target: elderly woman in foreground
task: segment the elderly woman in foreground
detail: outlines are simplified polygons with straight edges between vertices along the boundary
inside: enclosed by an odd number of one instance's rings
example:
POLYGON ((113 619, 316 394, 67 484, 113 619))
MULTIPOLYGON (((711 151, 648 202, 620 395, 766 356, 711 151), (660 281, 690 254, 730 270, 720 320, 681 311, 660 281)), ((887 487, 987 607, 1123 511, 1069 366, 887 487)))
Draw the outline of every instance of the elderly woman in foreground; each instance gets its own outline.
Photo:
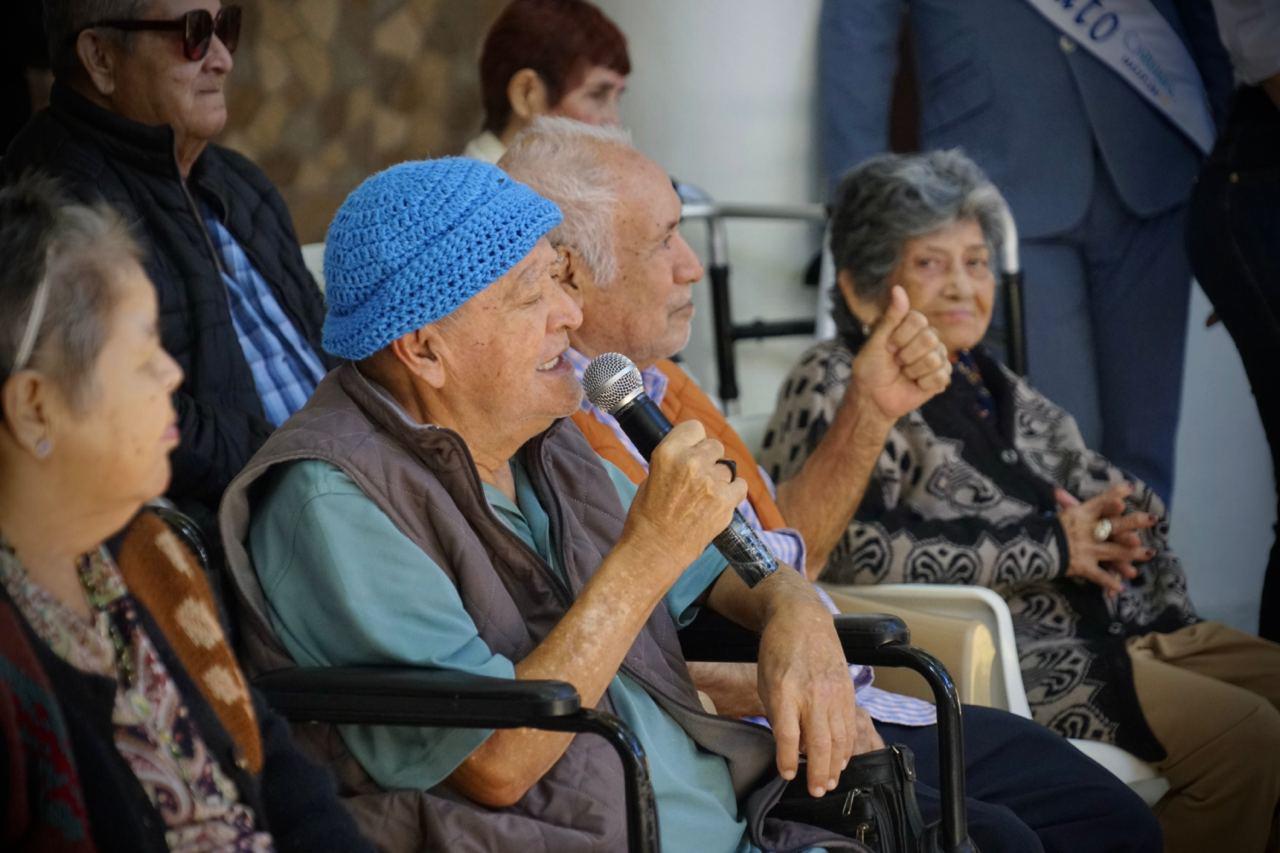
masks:
POLYGON ((171 397, 183 374, 159 343, 155 294, 123 221, 108 209, 66 205, 48 183, 26 180, 0 193, 0 422, 0 809, 0 849, 23 851, 368 850, 335 797, 331 782, 292 748, 285 725, 250 695, 217 620, 214 602, 201 568, 161 519, 138 509, 165 490, 178 433, 171 397))
POLYGON ((853 359, 899 289, 930 321, 954 363, 954 379, 947 390, 898 422, 890 434, 863 501, 820 577, 835 583, 965 583, 986 585, 1004 596, 1012 612, 1025 684, 1035 719, 1067 736, 1113 743, 1156 765, 1173 787, 1157 806, 1170 850, 1264 849, 1280 795, 1280 711, 1280 646, 1196 617, 1179 560, 1169 551, 1166 509, 1156 495, 1084 445, 1072 417, 991 358, 980 343, 991 319, 1003 199, 976 166, 957 151, 913 156, 884 155, 864 163, 844 178, 833 217, 831 242, 840 284, 832 307, 839 335, 806 352, 783 386, 761 458, 776 479, 799 473, 832 422, 854 376, 853 359))

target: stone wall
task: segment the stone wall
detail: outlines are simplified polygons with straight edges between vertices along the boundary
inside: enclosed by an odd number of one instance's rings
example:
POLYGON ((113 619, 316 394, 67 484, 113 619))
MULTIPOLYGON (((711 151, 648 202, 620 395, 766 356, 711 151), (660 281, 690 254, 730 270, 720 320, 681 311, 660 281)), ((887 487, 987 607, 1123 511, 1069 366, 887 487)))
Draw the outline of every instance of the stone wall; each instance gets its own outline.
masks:
POLYGON ((285 195, 303 243, 322 240, 334 212, 347 193, 367 175, 401 160, 456 153, 479 130, 480 114, 476 61, 482 36, 506 0, 244 0, 244 29, 230 84, 230 120, 221 142, 247 155, 263 168, 285 195))

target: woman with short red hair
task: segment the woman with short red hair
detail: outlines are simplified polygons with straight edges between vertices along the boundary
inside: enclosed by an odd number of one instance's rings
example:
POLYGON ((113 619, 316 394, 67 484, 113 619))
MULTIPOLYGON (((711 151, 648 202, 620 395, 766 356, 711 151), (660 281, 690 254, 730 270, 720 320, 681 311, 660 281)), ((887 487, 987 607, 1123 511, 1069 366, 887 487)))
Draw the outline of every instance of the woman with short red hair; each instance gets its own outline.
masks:
POLYGON ((619 104, 631 69, 625 35, 599 8, 585 0, 513 0, 500 14, 488 32, 480 55, 480 78, 485 115, 482 133, 467 144, 464 155, 495 163, 516 134, 538 116, 546 114, 562 116, 597 125, 620 125, 619 104))

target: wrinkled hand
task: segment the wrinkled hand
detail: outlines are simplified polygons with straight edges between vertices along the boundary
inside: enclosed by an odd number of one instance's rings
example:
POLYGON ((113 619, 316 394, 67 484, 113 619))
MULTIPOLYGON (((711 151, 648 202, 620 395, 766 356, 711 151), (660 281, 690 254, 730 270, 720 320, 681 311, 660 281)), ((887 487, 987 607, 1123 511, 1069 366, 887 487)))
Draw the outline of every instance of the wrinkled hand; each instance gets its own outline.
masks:
POLYGON ((855 720, 857 728, 857 737, 853 753, 857 755, 866 752, 884 748, 885 744, 875 727, 874 722, 869 713, 859 705, 855 705, 855 720))
POLYGON ((653 549, 660 558, 656 563, 676 572, 667 579, 672 584, 680 573, 701 554, 714 537, 729 525, 734 508, 746 498, 747 486, 743 479, 730 480, 731 474, 727 466, 716 464, 724 455, 724 447, 719 441, 707 437, 703 427, 698 421, 687 421, 676 425, 655 449, 651 458, 649 475, 639 488, 627 517, 623 535, 630 542, 653 549))
POLYGON ((882 745, 865 713, 860 719, 849 671, 830 614, 815 598, 783 603, 767 622, 761 637, 758 670, 758 689, 777 742, 777 768, 785 779, 795 778, 802 749, 806 756, 808 791, 817 798, 833 788, 851 756, 882 745))
POLYGON ((893 286, 889 306, 853 362, 853 387, 874 403, 884 417, 894 422, 919 407, 948 386, 952 370, 947 350, 922 313, 911 310, 905 290, 899 286, 893 286))
POLYGON ((1123 591, 1124 581, 1137 577, 1138 571, 1134 563, 1148 560, 1155 556, 1155 551, 1142 545, 1137 531, 1153 527, 1158 521, 1153 515, 1139 512, 1126 512, 1125 498, 1132 494, 1133 488, 1129 483, 1120 483, 1083 503, 1063 489, 1055 489, 1055 498, 1061 509, 1058 516, 1068 542, 1069 560, 1067 576, 1083 578, 1100 586, 1112 597, 1123 591), (1094 536, 1095 525, 1104 517, 1111 521, 1112 531, 1108 540, 1099 543, 1094 536))

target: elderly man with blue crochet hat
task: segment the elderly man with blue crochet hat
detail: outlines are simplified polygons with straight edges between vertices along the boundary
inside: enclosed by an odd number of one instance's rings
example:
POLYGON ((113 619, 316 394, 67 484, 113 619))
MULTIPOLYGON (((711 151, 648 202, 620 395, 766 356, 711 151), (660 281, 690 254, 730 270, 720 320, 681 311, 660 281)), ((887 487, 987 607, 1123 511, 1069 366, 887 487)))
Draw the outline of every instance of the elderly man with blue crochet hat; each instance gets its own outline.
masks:
MULTIPOLYGON (((329 231, 325 263, 329 300, 323 346, 345 362, 326 377, 308 404, 276 432, 229 489, 220 518, 253 669, 291 665, 405 664, 520 679, 559 679, 575 685, 584 703, 616 713, 636 732, 649 758, 664 848, 728 851, 850 846, 848 840, 803 824, 761 820, 761 798, 746 797, 764 780, 794 777, 802 744, 807 754, 807 786, 815 796, 833 787, 857 740, 852 690, 830 615, 798 572, 778 572, 749 590, 709 544, 747 491, 718 460, 724 448, 693 422, 678 425, 655 451, 650 476, 639 486, 597 457, 570 420, 582 394, 565 354, 582 312, 556 281, 559 258, 544 236, 562 220, 557 206, 490 166, 463 158, 400 164, 367 180, 344 202, 329 231), (778 732, 703 713, 675 635, 703 604, 762 632, 760 667, 765 706, 778 732)), ((346 727, 325 746, 357 760, 335 760, 348 793, 384 792, 352 801, 365 829, 387 849, 617 850, 626 843, 619 763, 601 739, 552 732, 346 727)))

